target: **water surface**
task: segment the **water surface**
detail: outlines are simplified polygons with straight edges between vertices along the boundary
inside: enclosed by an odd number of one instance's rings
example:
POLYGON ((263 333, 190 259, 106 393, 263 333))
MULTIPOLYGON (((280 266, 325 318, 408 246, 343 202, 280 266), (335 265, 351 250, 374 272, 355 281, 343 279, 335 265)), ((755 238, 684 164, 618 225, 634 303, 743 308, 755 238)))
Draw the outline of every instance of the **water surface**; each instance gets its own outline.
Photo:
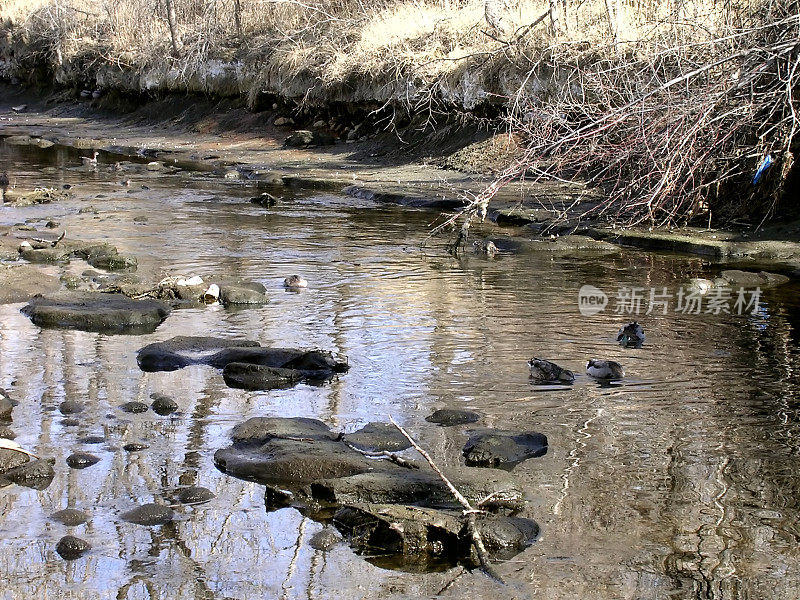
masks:
MULTIPOLYGON (((637 252, 604 255, 503 254, 494 259, 447 256, 438 241, 419 249, 434 214, 328 194, 293 192, 271 210, 248 203, 256 187, 183 173, 164 175, 83 168, 73 151, 0 146, 0 158, 18 187, 73 185, 73 201, 26 208, 0 207, 0 224, 58 221, 71 237, 107 240, 138 257, 141 277, 226 274, 264 283, 271 299, 265 307, 232 311, 217 307, 177 310, 152 335, 122 336, 40 329, 19 312, 22 304, 0 306, 0 385, 19 400, 12 427, 23 447, 56 460, 56 479, 42 492, 15 486, 0 489, 0 598, 344 598, 459 597, 499 592, 492 580, 457 568, 442 573, 412 574, 378 568, 342 544, 325 553, 311 549, 307 540, 323 526, 290 509, 265 512, 262 486, 225 476, 213 467, 213 452, 227 445, 232 426, 252 416, 318 417, 337 430, 351 431, 370 421, 393 417, 408 428, 445 468, 458 464, 467 430, 434 428, 423 419, 439 407, 470 408, 483 414, 482 426, 543 432, 550 440, 548 455, 519 464, 513 471, 528 492, 524 515, 541 523, 541 540, 498 569, 512 584, 498 593, 554 599, 744 598, 777 599, 800 597, 798 550, 798 314, 797 285, 766 291, 756 314, 639 314, 648 337, 644 349, 622 349, 614 343, 617 329, 634 316, 614 313, 614 296, 621 287, 666 288, 674 294, 693 277, 714 277, 716 270, 699 259, 637 252), (134 358, 139 347, 179 334, 251 338, 267 345, 321 348, 348 356, 352 369, 327 386, 255 392, 228 389, 215 369, 197 366, 170 373, 141 373, 134 358), (171 501, 175 490, 186 485, 207 486, 217 497, 207 504, 179 508, 177 522, 150 529, 121 521, 119 514, 144 501, 171 501), (531 385, 525 360, 536 354, 580 373, 573 386, 557 389, 531 385), (581 374, 587 358, 617 359, 627 370, 621 385, 603 387, 581 374), (126 414, 118 408, 132 399, 147 402, 154 391, 172 396, 181 407, 176 415, 126 414), (591 283, 611 295, 609 307, 597 316, 583 317, 578 309, 578 288, 591 283), (65 562, 55 552, 56 542, 68 532, 88 540, 94 549, 80 560, 65 562), (67 506, 89 513, 88 524, 69 529, 49 518, 67 506), (69 470, 64 459, 76 450, 93 452, 101 462, 84 470, 69 470), (58 405, 66 399, 86 403, 77 426, 67 425, 58 405), (284 292, 281 281, 296 272, 311 282, 302 293, 284 292), (150 444, 146 451, 127 453, 121 447, 131 440, 150 444), (81 443, 89 435, 105 436, 102 444, 81 443), (89 204, 99 211, 78 213, 89 204)), ((88 267, 76 260, 60 270, 80 273, 88 267)))

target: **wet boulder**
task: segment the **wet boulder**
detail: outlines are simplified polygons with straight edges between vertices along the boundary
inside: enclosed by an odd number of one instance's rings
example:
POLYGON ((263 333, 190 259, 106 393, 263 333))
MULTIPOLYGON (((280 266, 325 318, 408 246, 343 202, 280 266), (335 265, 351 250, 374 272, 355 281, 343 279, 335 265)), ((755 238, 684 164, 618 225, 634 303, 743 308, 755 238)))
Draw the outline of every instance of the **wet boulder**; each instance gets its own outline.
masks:
POLYGON ((59 405, 59 411, 64 415, 68 415, 81 413, 85 409, 85 405, 81 402, 73 399, 63 400, 59 405))
POLYGON ((226 283, 220 284, 220 292, 219 299, 222 304, 226 306, 235 305, 254 305, 267 303, 266 289, 262 284, 254 282, 238 282, 236 283, 226 283))
POLYGON ((288 438, 277 437, 258 445, 240 443, 228 448, 218 450, 214 456, 214 464, 224 473, 243 479, 293 490, 298 490, 311 483, 323 479, 345 477, 370 471, 374 468, 373 462, 339 441, 333 439, 288 438))
POLYGON ((47 488, 51 482, 55 474, 54 467, 55 459, 35 459, 1 473, 0 474, 0 486, 4 485, 4 482, 8 482, 39 490, 47 488))
POLYGON ((123 445, 123 449, 127 452, 137 452, 148 449, 149 445, 142 442, 130 442, 123 445))
MULTIPOLYGON (((437 474, 430 470, 398 469, 393 464, 385 462, 375 466, 375 471, 343 477, 323 479, 310 483, 311 498, 319 501, 336 504, 371 503, 411 504, 439 508, 457 508, 458 504, 452 493, 437 474)), ((469 502, 476 504, 490 497, 492 499, 481 506, 488 509, 503 509, 518 510, 524 505, 523 490, 507 472, 489 469, 470 469, 459 467, 447 469, 448 479, 469 502)))
POLYGON ((7 204, 20 207, 42 204, 47 204, 53 202, 67 200, 73 195, 65 190, 60 190, 56 188, 37 188, 33 191, 7 190, 4 196, 3 201, 7 204))
MULTIPOLYGON (((416 570, 430 562, 446 560, 462 562, 475 566, 479 565, 469 528, 460 513, 415 506, 376 504, 355 504, 342 507, 334 515, 333 524, 357 551, 379 558, 369 560, 408 569, 416 570)), ((535 541, 539 531, 538 525, 533 520, 494 515, 488 515, 477 519, 477 528, 491 557, 509 558, 523 550, 535 541)))
POLYGON ((43 248, 21 247, 19 251, 20 257, 28 262, 40 264, 50 264, 62 262, 68 262, 70 254, 69 251, 62 248, 53 247, 49 248, 43 248))
POLYGON ((360 429, 350 434, 344 436, 345 442, 352 445, 361 450, 372 452, 379 452, 384 451, 393 452, 402 451, 412 446, 408 440, 395 426, 390 423, 385 423, 371 422, 360 429))
POLYGON ((298 417, 285 418, 281 417, 254 417, 235 426, 232 432, 232 439, 235 444, 262 444, 276 438, 315 440, 335 440, 337 437, 326 424, 319 420, 310 418, 298 417))
POLYGON ((0 420, 5 421, 10 421, 12 418, 12 413, 14 405, 10 399, 4 395, 0 393, 0 420))
POLYGON ((120 253, 117 248, 112 245, 104 243, 84 245, 77 248, 73 248, 72 255, 82 258, 91 266, 109 271, 135 271, 137 268, 137 259, 133 256, 120 253))
POLYGON ((463 455, 468 466, 481 466, 511 469, 520 462, 530 458, 542 456, 547 452, 548 444, 546 436, 542 434, 533 432, 519 433, 510 431, 486 429, 474 432, 463 448, 463 455))
POLYGON ((329 380, 337 373, 345 372, 349 367, 346 361, 337 360, 331 353, 326 351, 279 348, 266 348, 253 341, 204 337, 189 337, 179 336, 163 342, 158 342, 141 348, 137 354, 137 361, 142 371, 169 371, 195 364, 206 364, 223 370, 223 375, 227 384, 232 387, 255 390, 289 386, 300 381, 319 383, 329 380))
POLYGON ((317 131, 303 130, 297 130, 285 139, 284 144, 285 147, 305 147, 312 146, 333 145, 335 142, 335 138, 329 134, 317 131))
POLYGON ((163 342, 152 343, 140 349, 137 354, 137 362, 141 370, 146 372, 167 371, 173 371, 194 364, 209 364, 213 357, 223 349, 230 348, 252 348, 261 346, 257 341, 223 338, 182 336, 177 336, 163 342))
POLYGON ((157 300, 134 300, 119 294, 60 292, 47 297, 39 295, 33 297, 21 311, 31 319, 34 324, 44 328, 68 328, 112 334, 122 333, 133 334, 141 334, 153 332, 166 318, 170 312, 169 306, 157 300))
POLYGON ((327 551, 334 547, 337 544, 342 541, 341 536, 333 530, 326 527, 326 528, 315 533, 309 540, 309 544, 314 550, 327 551))
POLYGON ((13 449, 0 447, 0 475, 13 469, 30 462, 31 458, 27 453, 13 449))
POLYGON ((425 419, 426 421, 438 424, 445 427, 468 424, 476 422, 481 418, 479 414, 472 411, 461 409, 439 409, 425 419))
POLYGON ((223 472, 239 478, 298 491, 312 482, 328 478, 338 478, 368 472, 376 468, 376 463, 346 445, 322 422, 314 419, 300 418, 256 417, 237 425, 232 432, 233 445, 217 451, 214 456, 215 465, 223 472))

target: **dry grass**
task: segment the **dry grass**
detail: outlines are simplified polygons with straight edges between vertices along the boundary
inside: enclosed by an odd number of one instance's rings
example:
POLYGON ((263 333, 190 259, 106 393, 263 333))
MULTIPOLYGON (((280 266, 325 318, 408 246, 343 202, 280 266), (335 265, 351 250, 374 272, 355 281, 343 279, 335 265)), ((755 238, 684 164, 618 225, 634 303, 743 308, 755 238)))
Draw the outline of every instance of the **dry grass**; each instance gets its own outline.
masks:
MULTIPOLYGON (((556 28, 546 14, 549 0, 497 0, 502 10, 494 28, 484 18, 484 0, 0 0, 0 17, 13 38, 24 41, 33 61, 47 61, 55 70, 71 63, 74 74, 101 64, 127 66, 136 70, 165 65, 189 79, 202 72, 209 58, 237 62, 249 78, 251 102, 271 82, 313 81, 322 90, 355 85, 393 90, 394 97, 413 108, 428 107, 443 97, 469 107, 486 95, 467 98, 469 92, 491 91, 494 102, 508 106, 510 128, 526 136, 529 150, 525 160, 507 170, 507 179, 541 171, 538 165, 549 164, 547 174, 560 177, 580 175, 609 190, 607 214, 656 223, 673 223, 702 212, 741 182, 768 151, 780 158, 774 172, 788 173, 796 145, 798 48, 778 46, 781 36, 797 39, 798 0, 589 0, 569 3, 556 28), (178 55, 174 55, 166 8, 168 1, 175 4, 178 55), (663 86, 676 77, 682 85, 663 86), (703 65, 715 65, 691 75, 703 65)), ((749 189, 736 200, 742 207, 760 205, 764 215, 776 209, 785 177, 758 190, 749 189)), ((475 205, 479 215, 492 190, 475 205)))

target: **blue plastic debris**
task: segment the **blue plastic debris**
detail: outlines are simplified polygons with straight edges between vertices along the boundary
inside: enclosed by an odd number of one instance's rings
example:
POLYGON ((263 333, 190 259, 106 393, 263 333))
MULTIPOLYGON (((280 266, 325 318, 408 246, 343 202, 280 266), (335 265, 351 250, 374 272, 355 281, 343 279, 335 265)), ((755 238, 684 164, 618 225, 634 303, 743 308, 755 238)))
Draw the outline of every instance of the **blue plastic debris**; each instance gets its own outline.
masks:
POLYGON ((754 186, 758 184, 763 174, 767 171, 774 161, 771 155, 767 154, 762 161, 757 169, 755 174, 752 180, 752 185, 754 186))

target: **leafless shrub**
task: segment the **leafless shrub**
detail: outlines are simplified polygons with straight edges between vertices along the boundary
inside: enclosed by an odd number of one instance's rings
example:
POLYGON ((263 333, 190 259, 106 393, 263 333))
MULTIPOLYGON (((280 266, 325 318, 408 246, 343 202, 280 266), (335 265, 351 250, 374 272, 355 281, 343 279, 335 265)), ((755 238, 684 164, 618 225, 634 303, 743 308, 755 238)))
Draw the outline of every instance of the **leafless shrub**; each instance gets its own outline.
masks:
POLYGON ((771 3, 769 12, 759 5, 752 14, 736 14, 719 33, 698 38, 672 29, 634 44, 589 49, 578 45, 554 44, 529 71, 529 77, 548 76, 558 82, 557 89, 544 102, 522 90, 512 102, 516 110, 510 115, 510 127, 526 136, 529 145, 524 157, 510 167, 463 211, 462 239, 472 218, 484 216, 489 201, 503 185, 521 176, 581 178, 606 190, 606 199, 591 210, 624 225, 647 224, 656 226, 682 224, 701 217, 710 222, 713 212, 724 218, 743 217, 764 220, 777 210, 797 148, 800 77, 800 16, 795 2, 771 3), (774 164, 757 183, 753 176, 766 159, 774 164))

